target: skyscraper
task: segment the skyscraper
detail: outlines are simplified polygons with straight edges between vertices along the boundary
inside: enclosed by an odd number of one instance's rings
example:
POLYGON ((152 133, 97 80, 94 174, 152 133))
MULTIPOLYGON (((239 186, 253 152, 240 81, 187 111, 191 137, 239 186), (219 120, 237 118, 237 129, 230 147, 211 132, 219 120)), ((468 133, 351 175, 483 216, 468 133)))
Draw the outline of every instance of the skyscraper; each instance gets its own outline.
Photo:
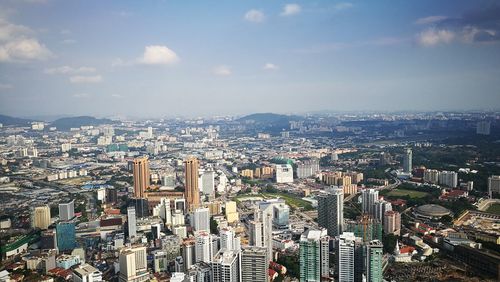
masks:
POLYGON ((141 158, 134 159, 133 166, 134 193, 134 198, 144 198, 144 191, 150 187, 150 181, 149 162, 146 156, 141 158))
POLYGON ((403 171, 409 173, 411 173, 412 169, 412 151, 409 147, 408 149, 406 149, 403 162, 403 171))
POLYGON ((145 281, 149 280, 149 274, 147 270, 147 254, 146 247, 140 246, 126 248, 120 251, 119 258, 119 264, 120 268, 119 281, 122 282, 136 282, 145 281))
POLYGON ((250 221, 249 228, 250 237, 249 244, 252 246, 261 247, 265 247, 268 251, 268 260, 271 260, 272 256, 272 234, 273 206, 271 205, 263 210, 256 210, 253 221, 250 221))
POLYGON ((192 211, 200 206, 200 196, 198 183, 199 175, 198 171, 199 163, 197 159, 192 157, 185 160, 185 194, 188 210, 188 211, 192 211))
POLYGON ((329 277, 329 242, 330 238, 327 234, 326 228, 321 230, 306 230, 301 236, 299 244, 300 276, 300 281, 315 282, 319 282, 329 277))
POLYGON ((129 206, 127 209, 127 220, 128 228, 129 240, 132 241, 135 236, 136 238, 137 227, 136 220, 135 207, 133 206, 129 206))
POLYGON ((195 262, 201 262, 210 263, 213 255, 212 245, 211 234, 206 231, 196 231, 194 234, 196 239, 195 252, 195 262))
POLYGON ((384 217, 384 221, 383 225, 385 234, 393 234, 400 235, 401 227, 401 215, 399 212, 390 210, 392 211, 389 211, 385 212, 384 217))
POLYGON ((368 281, 375 282, 379 282, 383 281, 382 264, 383 264, 382 260, 383 252, 383 244, 378 240, 374 240, 364 245, 364 249, 366 261, 365 266, 366 266, 365 275, 368 281))
POLYGON ((56 229, 57 247, 60 251, 64 251, 73 250, 76 246, 76 239, 75 224, 71 222, 61 222, 56 225, 56 229))
POLYGON ((31 221, 33 229, 34 228, 39 228, 43 230, 46 230, 51 223, 50 207, 48 205, 44 205, 42 206, 34 207, 32 210, 31 217, 31 221))
POLYGON ((210 212, 208 208, 197 208, 193 213, 192 221, 191 225, 195 231, 209 231, 210 229, 210 225, 209 227, 210 221, 210 212))
POLYGON ((241 273, 240 268, 240 252, 234 251, 223 250, 221 249, 214 258, 211 264, 213 275, 213 281, 222 282, 227 282, 240 281, 240 277, 241 273))
POLYGON ((356 238, 353 233, 349 232, 344 232, 343 234, 338 236, 336 240, 337 262, 338 281, 347 282, 355 282, 355 253, 357 248, 356 243, 356 238))
POLYGON ((250 247, 244 249, 241 254, 241 269, 243 270, 241 274, 241 282, 254 282, 259 281, 265 282, 269 281, 268 270, 269 261, 267 259, 267 252, 266 248, 256 247, 250 247))
POLYGON ((336 236, 343 233, 344 227, 343 208, 343 204, 344 198, 343 189, 335 188, 329 188, 328 191, 318 196, 318 222, 319 226, 327 229, 329 236, 336 236))
POLYGON ((73 218, 74 216, 74 200, 71 201, 67 203, 60 203, 59 206, 59 214, 60 220, 65 221, 67 221, 73 218))
POLYGON ((350 232, 354 233, 356 237, 360 237, 366 242, 371 241, 377 239, 382 241, 382 223, 377 219, 367 214, 360 215, 355 221, 350 221, 346 222, 346 232, 350 232))
POLYGON ((362 196, 361 194, 362 200, 362 212, 365 213, 372 215, 375 215, 375 204, 378 200, 379 196, 378 191, 373 189, 366 189, 362 191, 362 196))

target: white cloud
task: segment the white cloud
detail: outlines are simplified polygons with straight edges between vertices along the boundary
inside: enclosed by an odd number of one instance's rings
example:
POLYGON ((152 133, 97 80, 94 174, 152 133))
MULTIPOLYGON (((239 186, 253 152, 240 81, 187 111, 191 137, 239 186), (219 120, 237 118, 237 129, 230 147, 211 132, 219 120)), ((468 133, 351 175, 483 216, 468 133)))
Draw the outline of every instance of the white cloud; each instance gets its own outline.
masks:
POLYGON ((47 49, 45 45, 41 44, 37 39, 33 38, 21 38, 10 41, 3 45, 0 45, 0 61, 15 61, 38 60, 45 60, 53 56, 50 50, 47 49))
POLYGON ((179 58, 176 53, 172 50, 165 46, 155 45, 147 46, 146 45, 144 53, 142 57, 138 59, 138 62, 142 64, 153 65, 168 65, 173 64, 179 61, 179 58))
POLYGON ((445 16, 436 15, 438 16, 431 16, 417 19, 415 22, 415 24, 419 25, 423 25, 432 24, 449 18, 445 16))
POLYGON ((11 84, 4 83, 0 83, 0 89, 12 89, 13 87, 13 85, 11 84))
POLYGON ((65 39, 61 41, 61 43, 66 44, 73 44, 77 42, 76 40, 72 39, 65 39))
POLYGON ((455 38, 455 34, 453 31, 442 29, 441 30, 433 28, 430 28, 423 31, 416 36, 417 43, 422 46, 427 47, 435 46, 436 45, 449 43, 455 38))
POLYGON ((283 9, 282 13, 280 14, 283 16, 290 16, 298 14, 301 12, 301 6, 297 4, 286 4, 283 9))
POLYGON ((259 23, 263 22, 265 20, 265 16, 263 12, 259 10, 253 9, 245 13, 244 18, 246 20, 250 22, 259 23))
POLYGON ((272 63, 266 63, 263 67, 264 70, 278 70, 279 68, 278 66, 272 63))
POLYGON ((112 94, 111 97, 116 98, 123 98, 123 96, 119 94, 112 94))
POLYGON ((333 6, 333 10, 336 11, 338 11, 352 8, 353 6, 353 4, 348 2, 340 2, 342 3, 338 3, 333 6))
POLYGON ((14 62, 30 60, 44 60, 53 56, 50 50, 43 44, 39 42, 37 38, 31 37, 34 31, 26 26, 13 24, 9 22, 4 18, 0 18, 0 62, 14 62))
POLYGON ((228 76, 232 74, 231 69, 229 66, 224 65, 220 65, 213 68, 212 72, 214 75, 223 76, 228 76))
POLYGON ((77 76, 71 76, 69 80, 70 80, 71 83, 97 83, 102 81, 102 77, 101 75, 89 76, 75 75, 77 76))
POLYGON ((60 66, 62 67, 50 68, 46 68, 43 73, 50 74, 72 74, 91 73, 96 72, 96 69, 92 67, 86 67, 86 66, 75 68, 68 66, 60 66))
POLYGON ((88 98, 89 96, 89 94, 87 93, 77 93, 73 95, 73 97, 78 98, 88 98))

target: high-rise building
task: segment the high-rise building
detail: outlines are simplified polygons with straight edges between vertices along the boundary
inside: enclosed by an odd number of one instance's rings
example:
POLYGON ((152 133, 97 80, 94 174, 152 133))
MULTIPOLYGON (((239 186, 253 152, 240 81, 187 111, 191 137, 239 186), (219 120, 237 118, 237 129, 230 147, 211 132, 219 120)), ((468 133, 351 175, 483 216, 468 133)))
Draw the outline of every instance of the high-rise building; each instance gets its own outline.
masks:
POLYGON ((360 215, 355 221, 346 221, 346 232, 352 232, 357 237, 362 238, 364 242, 368 242, 374 240, 382 240, 382 223, 378 220, 367 214, 360 215))
POLYGON ((134 159, 133 166, 134 198, 144 198, 144 191, 150 187, 150 179, 149 162, 146 156, 141 158, 134 159))
POLYGON ((408 149, 406 149, 403 161, 403 171, 407 173, 411 173, 412 171, 412 151, 409 147, 408 149))
POLYGON ((197 208, 193 213, 193 219, 192 226, 195 231, 209 231, 210 229, 210 212, 208 208, 197 208))
POLYGON ((136 220, 135 207, 133 206, 129 206, 127 209, 127 221, 129 240, 132 241, 136 237, 137 233, 137 225, 136 220))
POLYGON ((118 199, 117 194, 117 189, 113 188, 107 188, 106 191, 106 203, 110 203, 112 204, 117 203, 118 199))
POLYGON ((233 223, 239 221, 239 214, 237 210, 237 205, 235 201, 227 201, 225 204, 225 213, 226 219, 228 222, 229 223, 233 223))
POLYGON ((278 204, 274 204, 273 207, 273 222, 274 226, 278 229, 285 229, 289 227, 289 214, 290 210, 289 206, 284 203, 280 203, 278 204))
POLYGON ((500 175, 493 175, 488 178, 488 190, 490 198, 492 197, 493 193, 500 194, 500 175))
MULTIPOLYGON (((182 282, 188 281, 203 282, 212 282, 212 271, 209 263, 199 262, 195 264, 187 271, 187 276, 188 277, 184 278, 188 280, 179 280, 182 282)), ((175 282, 173 281, 171 280, 171 282, 175 282)))
POLYGON ((330 238, 327 234, 327 229, 322 229, 320 230, 306 230, 301 236, 299 244, 300 276, 300 281, 317 282, 323 281, 324 279, 328 279, 329 275, 329 244, 330 238))
POLYGON ((441 171, 439 174, 439 184, 442 185, 453 188, 457 187, 458 183, 458 174, 457 172, 449 171, 441 171))
POLYGON ((401 215, 399 212, 390 210, 392 211, 389 211, 385 212, 384 217, 384 224, 383 222, 384 229, 384 233, 387 234, 393 234, 400 235, 401 227, 401 215))
POLYGON ((166 198, 161 198, 160 203, 153 208, 153 216, 159 216, 164 222, 167 226, 171 226, 172 222, 171 209, 170 204, 170 200, 166 198))
POLYGON ((276 183, 293 183, 293 167, 289 164, 280 164, 276 165, 276 183))
POLYGON ((183 241, 181 247, 182 251, 182 255, 184 266, 184 270, 182 271, 187 271, 192 265, 196 263, 196 240, 192 238, 188 238, 183 241))
POLYGON ((267 259, 267 252, 266 248, 256 247, 248 247, 243 250, 241 254, 241 269, 243 270, 241 274, 241 282, 255 282, 259 281, 265 282, 269 281, 268 270, 269 261, 267 259))
POLYGON ((383 253, 383 245, 381 241, 377 240, 373 240, 364 246, 364 257, 366 257, 365 268, 365 276, 367 279, 367 281, 374 282, 383 282, 383 259, 382 261, 383 253))
POLYGON ((221 249, 216 255, 211 263, 213 277, 212 281, 217 282, 229 282, 240 281, 241 274, 240 267, 240 251, 230 251, 221 249))
POLYGON ((138 218, 144 218, 149 216, 149 207, 148 200, 144 198, 132 198, 130 202, 130 205, 135 207, 135 211, 137 219, 138 218))
POLYGON ((427 183, 437 184, 439 181, 439 171, 434 169, 426 169, 424 172, 423 180, 427 183))
POLYGON ((60 203, 59 206, 59 214, 60 220, 65 221, 67 221, 71 219, 75 216, 74 213, 74 200, 71 201, 67 203, 60 203))
POLYGON ((377 190, 371 189, 366 189, 362 191, 362 196, 361 194, 362 200, 362 212, 365 213, 372 215, 375 215, 375 204, 379 199, 379 195, 377 190))
POLYGON ((212 259, 213 255, 212 242, 211 238, 211 234, 206 231, 197 231, 194 233, 196 242, 195 249, 195 262, 201 262, 210 263, 212 259))
POLYGON ((345 232, 336 238, 336 248, 337 254, 336 265, 336 269, 338 273, 338 281, 353 282, 358 280, 355 280, 356 272, 355 267, 356 261, 355 256, 359 251, 359 247, 356 241, 357 239, 354 235, 354 233, 349 232, 345 232))
POLYGON ((48 229, 48 226, 50 226, 51 222, 50 208, 47 204, 42 206, 38 206, 33 208, 31 214, 31 219, 32 227, 34 228, 38 228, 44 230, 48 229))
POLYGON ((268 252, 268 257, 270 261, 272 257, 272 224, 273 216, 272 212, 273 210, 273 206, 269 206, 262 210, 257 210, 254 216, 254 220, 249 222, 249 228, 250 238, 249 242, 250 246, 263 247, 267 248, 268 252))
POLYGON ((215 173, 213 170, 204 171, 201 177, 201 185, 203 194, 210 195, 214 194, 215 184, 215 173))
POLYGON ((384 223, 384 216, 385 212, 393 210, 392 209, 392 205, 391 203, 384 200, 380 200, 380 199, 374 203, 374 213, 373 217, 377 219, 382 223, 384 223))
POLYGON ((119 264, 120 268, 119 281, 122 282, 138 282, 145 281, 149 280, 149 274, 147 270, 147 252, 146 247, 140 246, 133 247, 125 248, 120 251, 119 258, 119 264))
POLYGON ((57 247, 60 251, 66 251, 73 250, 76 246, 76 237, 75 224, 71 222, 61 222, 56 225, 56 229, 57 247))
POLYGON ((344 221, 343 212, 344 198, 343 189, 335 188, 331 188, 327 190, 327 192, 323 193, 318 196, 318 222, 319 226, 327 229, 329 236, 336 236, 343 233, 344 227, 344 221))
POLYGON ((199 163, 197 159, 193 157, 186 159, 185 163, 185 195, 188 211, 192 211, 200 206, 200 196, 198 182, 198 173, 199 163))

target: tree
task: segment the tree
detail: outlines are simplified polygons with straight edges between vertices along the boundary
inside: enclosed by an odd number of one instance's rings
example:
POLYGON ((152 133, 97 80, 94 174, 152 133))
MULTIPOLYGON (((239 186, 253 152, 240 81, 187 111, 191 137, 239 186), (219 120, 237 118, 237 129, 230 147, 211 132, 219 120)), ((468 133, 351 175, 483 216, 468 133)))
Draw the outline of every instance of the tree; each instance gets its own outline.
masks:
POLYGON ((395 249, 398 237, 399 236, 397 236, 393 234, 385 234, 383 238, 383 244, 384 252, 387 253, 393 253, 394 249, 395 249))
POLYGON ((218 224, 216 220, 215 221, 213 217, 211 217, 210 220, 210 233, 215 234, 219 233, 218 232, 218 224))

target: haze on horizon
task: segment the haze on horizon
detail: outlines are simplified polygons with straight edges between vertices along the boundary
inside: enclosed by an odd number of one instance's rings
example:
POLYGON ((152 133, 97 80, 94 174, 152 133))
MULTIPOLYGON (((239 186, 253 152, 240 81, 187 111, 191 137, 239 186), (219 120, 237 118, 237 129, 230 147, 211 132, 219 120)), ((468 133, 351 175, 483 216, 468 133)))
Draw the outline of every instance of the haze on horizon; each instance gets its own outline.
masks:
POLYGON ((297 113, 327 110, 353 111, 358 110, 388 111, 411 110, 500 110, 500 3, 496 1, 295 1, 117 1, 5 0, 0 3, 0 113, 14 116, 67 115, 93 115, 100 116, 123 115, 141 117, 243 114, 258 112, 297 113))

